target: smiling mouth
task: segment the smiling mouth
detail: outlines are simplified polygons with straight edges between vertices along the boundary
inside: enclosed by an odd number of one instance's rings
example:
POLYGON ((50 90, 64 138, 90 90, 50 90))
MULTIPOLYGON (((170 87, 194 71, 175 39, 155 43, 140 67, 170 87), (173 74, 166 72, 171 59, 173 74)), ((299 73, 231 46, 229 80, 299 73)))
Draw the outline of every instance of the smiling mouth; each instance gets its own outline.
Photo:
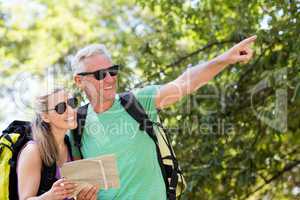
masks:
POLYGON ((110 90, 114 88, 113 86, 107 86, 109 87, 105 87, 104 90, 110 90))
POLYGON ((69 122, 73 122, 75 119, 75 117, 71 117, 65 120, 65 121, 69 122))

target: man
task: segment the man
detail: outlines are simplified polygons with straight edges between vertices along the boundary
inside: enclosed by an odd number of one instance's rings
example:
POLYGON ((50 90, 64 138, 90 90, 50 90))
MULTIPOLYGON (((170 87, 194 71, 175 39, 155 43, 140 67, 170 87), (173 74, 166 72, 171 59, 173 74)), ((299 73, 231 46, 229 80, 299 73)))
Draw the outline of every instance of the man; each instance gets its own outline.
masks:
MULTIPOLYGON (((81 150, 84 158, 93 157, 106 154, 115 154, 117 158, 117 165, 120 177, 120 189, 101 190, 98 195, 98 199, 104 200, 119 199, 131 199, 154 200, 166 199, 166 189, 157 158, 155 146, 151 139, 147 134, 140 131, 137 123, 124 109, 121 105, 116 90, 118 67, 114 65, 109 54, 103 45, 89 45, 78 52, 74 59, 73 66, 75 70, 74 80, 77 86, 85 92, 90 103, 88 107, 87 116, 81 141, 82 145, 81 150)), ((133 91, 134 95, 144 108, 151 120, 156 121, 156 109, 162 109, 177 102, 183 97, 195 91, 210 80, 227 66, 238 62, 247 63, 252 57, 253 53, 250 47, 257 37, 253 36, 242 41, 221 55, 207 62, 188 69, 175 80, 160 86, 148 86, 144 88, 133 91)))

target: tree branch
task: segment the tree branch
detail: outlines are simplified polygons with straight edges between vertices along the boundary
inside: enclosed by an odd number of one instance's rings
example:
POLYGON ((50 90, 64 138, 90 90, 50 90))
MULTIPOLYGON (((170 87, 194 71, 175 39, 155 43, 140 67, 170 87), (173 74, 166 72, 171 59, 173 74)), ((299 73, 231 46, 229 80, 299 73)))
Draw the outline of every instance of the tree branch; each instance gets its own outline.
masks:
POLYGON ((267 185, 274 181, 275 180, 279 178, 285 173, 290 171, 294 168, 298 166, 300 164, 300 160, 298 160, 294 162, 286 165, 282 170, 278 171, 275 175, 270 178, 265 180, 265 183, 264 183, 256 188, 256 189, 251 192, 247 194, 246 195, 244 199, 246 200, 247 199, 252 195, 262 189, 267 185))
MULTIPOLYGON (((186 55, 167 65, 165 66, 168 67, 172 67, 176 66, 180 64, 187 59, 196 55, 208 49, 213 47, 213 46, 226 44, 229 43, 233 43, 238 41, 232 40, 226 40, 224 41, 220 41, 212 42, 186 55)), ((146 83, 148 81, 141 81, 141 82, 135 85, 134 84, 134 88, 139 87, 146 83)), ((154 77, 160 75, 158 74, 163 72, 165 71, 161 70, 160 71, 148 77, 148 80, 150 77, 150 79, 154 77)))
POLYGON ((229 43, 233 43, 238 41, 232 40, 226 40, 224 41, 219 41, 210 43, 184 56, 178 59, 174 62, 169 64, 169 65, 166 66, 168 67, 172 67, 178 65, 187 59, 198 54, 199 53, 206 50, 207 49, 212 48, 213 46, 226 44, 229 43))

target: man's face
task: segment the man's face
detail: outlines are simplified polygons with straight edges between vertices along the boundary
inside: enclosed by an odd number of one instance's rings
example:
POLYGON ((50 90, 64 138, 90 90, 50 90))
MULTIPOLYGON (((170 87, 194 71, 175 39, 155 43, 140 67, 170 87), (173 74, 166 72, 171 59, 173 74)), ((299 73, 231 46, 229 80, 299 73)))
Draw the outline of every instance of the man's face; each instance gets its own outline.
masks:
MULTIPOLYGON (((116 94, 116 90, 117 76, 111 76, 110 73, 106 72, 105 78, 101 80, 97 80, 94 75, 92 75, 80 76, 81 82, 81 86, 90 100, 91 102, 91 98, 97 98, 97 101, 101 100, 103 102, 111 101, 114 100, 116 94)), ((85 58, 83 62, 84 66, 84 72, 93 72, 98 70, 107 69, 113 65, 109 59, 102 55, 97 54, 86 58, 85 58)))

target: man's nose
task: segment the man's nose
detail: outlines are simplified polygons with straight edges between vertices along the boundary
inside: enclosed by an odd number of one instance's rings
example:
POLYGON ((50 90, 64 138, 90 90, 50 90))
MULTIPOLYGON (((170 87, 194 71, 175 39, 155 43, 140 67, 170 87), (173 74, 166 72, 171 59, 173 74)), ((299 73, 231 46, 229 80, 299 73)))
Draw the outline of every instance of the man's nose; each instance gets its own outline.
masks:
POLYGON ((105 82, 113 82, 114 80, 112 76, 111 76, 109 72, 106 72, 106 75, 104 79, 105 82))

